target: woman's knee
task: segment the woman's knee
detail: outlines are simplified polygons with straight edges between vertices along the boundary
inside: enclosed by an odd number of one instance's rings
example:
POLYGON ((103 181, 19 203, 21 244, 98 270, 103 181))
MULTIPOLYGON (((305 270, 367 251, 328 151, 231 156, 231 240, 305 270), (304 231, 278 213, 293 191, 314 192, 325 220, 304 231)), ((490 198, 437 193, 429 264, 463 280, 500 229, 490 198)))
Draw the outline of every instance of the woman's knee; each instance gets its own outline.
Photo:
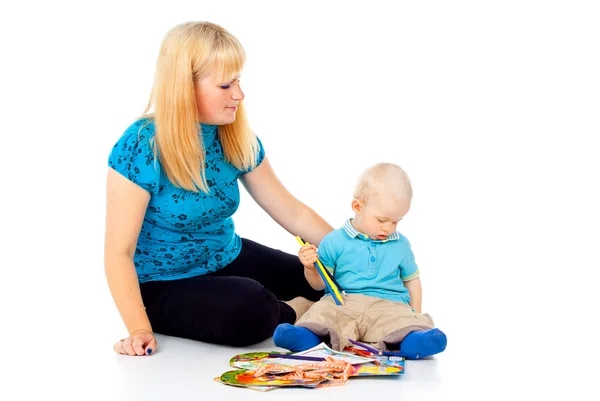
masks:
POLYGON ((227 344, 237 346, 244 346, 254 344, 271 337, 279 321, 280 307, 279 301, 272 293, 259 283, 253 280, 240 278, 241 282, 237 294, 232 294, 235 298, 235 302, 224 312, 222 333, 223 339, 227 344))

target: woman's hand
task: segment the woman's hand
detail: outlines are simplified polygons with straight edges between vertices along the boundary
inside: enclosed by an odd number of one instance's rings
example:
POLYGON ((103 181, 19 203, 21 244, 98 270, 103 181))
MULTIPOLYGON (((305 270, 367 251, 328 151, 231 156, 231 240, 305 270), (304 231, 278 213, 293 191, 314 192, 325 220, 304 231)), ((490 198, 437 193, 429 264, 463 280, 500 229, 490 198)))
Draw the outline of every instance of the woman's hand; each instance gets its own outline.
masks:
POLYGON ((305 245, 300 248, 298 255, 299 259, 306 269, 315 269, 314 263, 316 263, 318 258, 317 249, 314 245, 305 245))
POLYGON ((156 352, 157 344, 154 334, 150 331, 145 329, 141 329, 133 332, 127 338, 122 339, 113 346, 114 351, 119 354, 133 356, 150 355, 156 352))

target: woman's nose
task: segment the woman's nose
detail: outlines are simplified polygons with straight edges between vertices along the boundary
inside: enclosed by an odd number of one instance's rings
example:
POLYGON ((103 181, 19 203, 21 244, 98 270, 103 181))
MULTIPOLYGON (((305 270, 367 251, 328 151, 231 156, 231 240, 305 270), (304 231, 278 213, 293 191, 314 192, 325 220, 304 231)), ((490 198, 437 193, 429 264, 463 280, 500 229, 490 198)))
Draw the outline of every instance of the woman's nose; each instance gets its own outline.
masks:
POLYGON ((236 86, 234 89, 232 99, 240 101, 244 99, 245 97, 245 96, 242 90, 239 86, 236 86))

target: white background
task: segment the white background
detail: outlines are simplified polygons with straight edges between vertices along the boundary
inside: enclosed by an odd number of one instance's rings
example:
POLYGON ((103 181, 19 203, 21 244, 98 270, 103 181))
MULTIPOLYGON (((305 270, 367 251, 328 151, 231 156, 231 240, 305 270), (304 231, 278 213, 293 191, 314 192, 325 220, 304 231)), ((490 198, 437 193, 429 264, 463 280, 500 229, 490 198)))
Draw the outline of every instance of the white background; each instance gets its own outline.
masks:
MULTIPOLYGON (((239 38, 249 56, 242 80, 251 125, 262 141, 278 176, 289 190, 337 228, 349 216, 352 190, 360 171, 378 161, 399 163, 411 176, 415 193, 413 207, 399 228, 412 243, 422 274, 425 307, 449 338, 440 376, 453 374, 453 396, 471 395, 490 399, 502 395, 577 394, 590 385, 595 366, 583 369, 580 360, 593 360, 598 353, 597 290, 599 211, 600 12, 595 2, 569 1, 272 2, 198 1, 182 2, 24 2, 0 7, 1 204, 1 358, 7 370, 0 390, 13 393, 7 400, 54 394, 63 399, 98 399, 127 384, 113 368, 112 344, 126 333, 108 292, 102 268, 107 155, 126 127, 143 112, 149 96, 160 41, 170 27, 189 20, 208 20, 222 25, 239 38), (525 390, 512 390, 520 382, 525 390)), ((244 192, 236 220, 239 234, 295 254, 298 247, 293 237, 269 219, 244 192)))

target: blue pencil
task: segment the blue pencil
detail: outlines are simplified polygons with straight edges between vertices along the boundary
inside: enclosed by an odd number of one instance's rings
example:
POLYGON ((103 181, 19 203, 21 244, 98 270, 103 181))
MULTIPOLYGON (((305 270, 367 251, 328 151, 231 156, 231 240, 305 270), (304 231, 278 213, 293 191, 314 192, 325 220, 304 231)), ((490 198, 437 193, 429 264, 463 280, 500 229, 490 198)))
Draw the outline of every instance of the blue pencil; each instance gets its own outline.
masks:
MULTIPOLYGON (((326 272, 321 271, 321 269, 318 264, 319 263, 314 263, 316 269, 335 302, 338 306, 342 305, 342 298, 340 294, 339 296, 339 300, 338 298, 333 290, 329 284, 328 280, 325 276, 325 274, 328 274, 327 269, 325 268, 322 269, 326 272)), ((307 244, 303 239, 302 239, 298 236, 295 237, 302 247, 303 246, 307 244)), ((338 286, 334 283, 332 284, 336 285, 336 290, 338 286)), ((326 276, 329 277, 329 275, 326 276)))
POLYGON ((384 354, 379 350, 374 348, 367 345, 351 339, 348 339, 350 342, 358 346, 362 347, 376 355, 380 355, 384 354))
MULTIPOLYGON (((334 292, 330 286, 327 280, 317 263, 314 263, 316 269, 318 273, 321 277, 326 286, 335 302, 338 306, 341 305, 340 301, 339 301, 334 292)), ((326 271, 327 273, 327 269, 323 269, 326 271)))
POLYGON ((332 273, 331 274, 327 268, 325 268, 326 273, 328 274, 331 279, 338 288, 338 289, 344 296, 348 296, 347 295, 345 291, 337 281, 332 273))
MULTIPOLYGON (((327 274, 331 279, 333 282, 337 287, 340 293, 341 292, 344 296, 348 296, 347 295, 345 291, 342 286, 338 283, 333 274, 326 268, 325 269, 325 270, 327 274)), ((306 243, 305 239, 299 238, 303 241, 302 242, 306 243)))

